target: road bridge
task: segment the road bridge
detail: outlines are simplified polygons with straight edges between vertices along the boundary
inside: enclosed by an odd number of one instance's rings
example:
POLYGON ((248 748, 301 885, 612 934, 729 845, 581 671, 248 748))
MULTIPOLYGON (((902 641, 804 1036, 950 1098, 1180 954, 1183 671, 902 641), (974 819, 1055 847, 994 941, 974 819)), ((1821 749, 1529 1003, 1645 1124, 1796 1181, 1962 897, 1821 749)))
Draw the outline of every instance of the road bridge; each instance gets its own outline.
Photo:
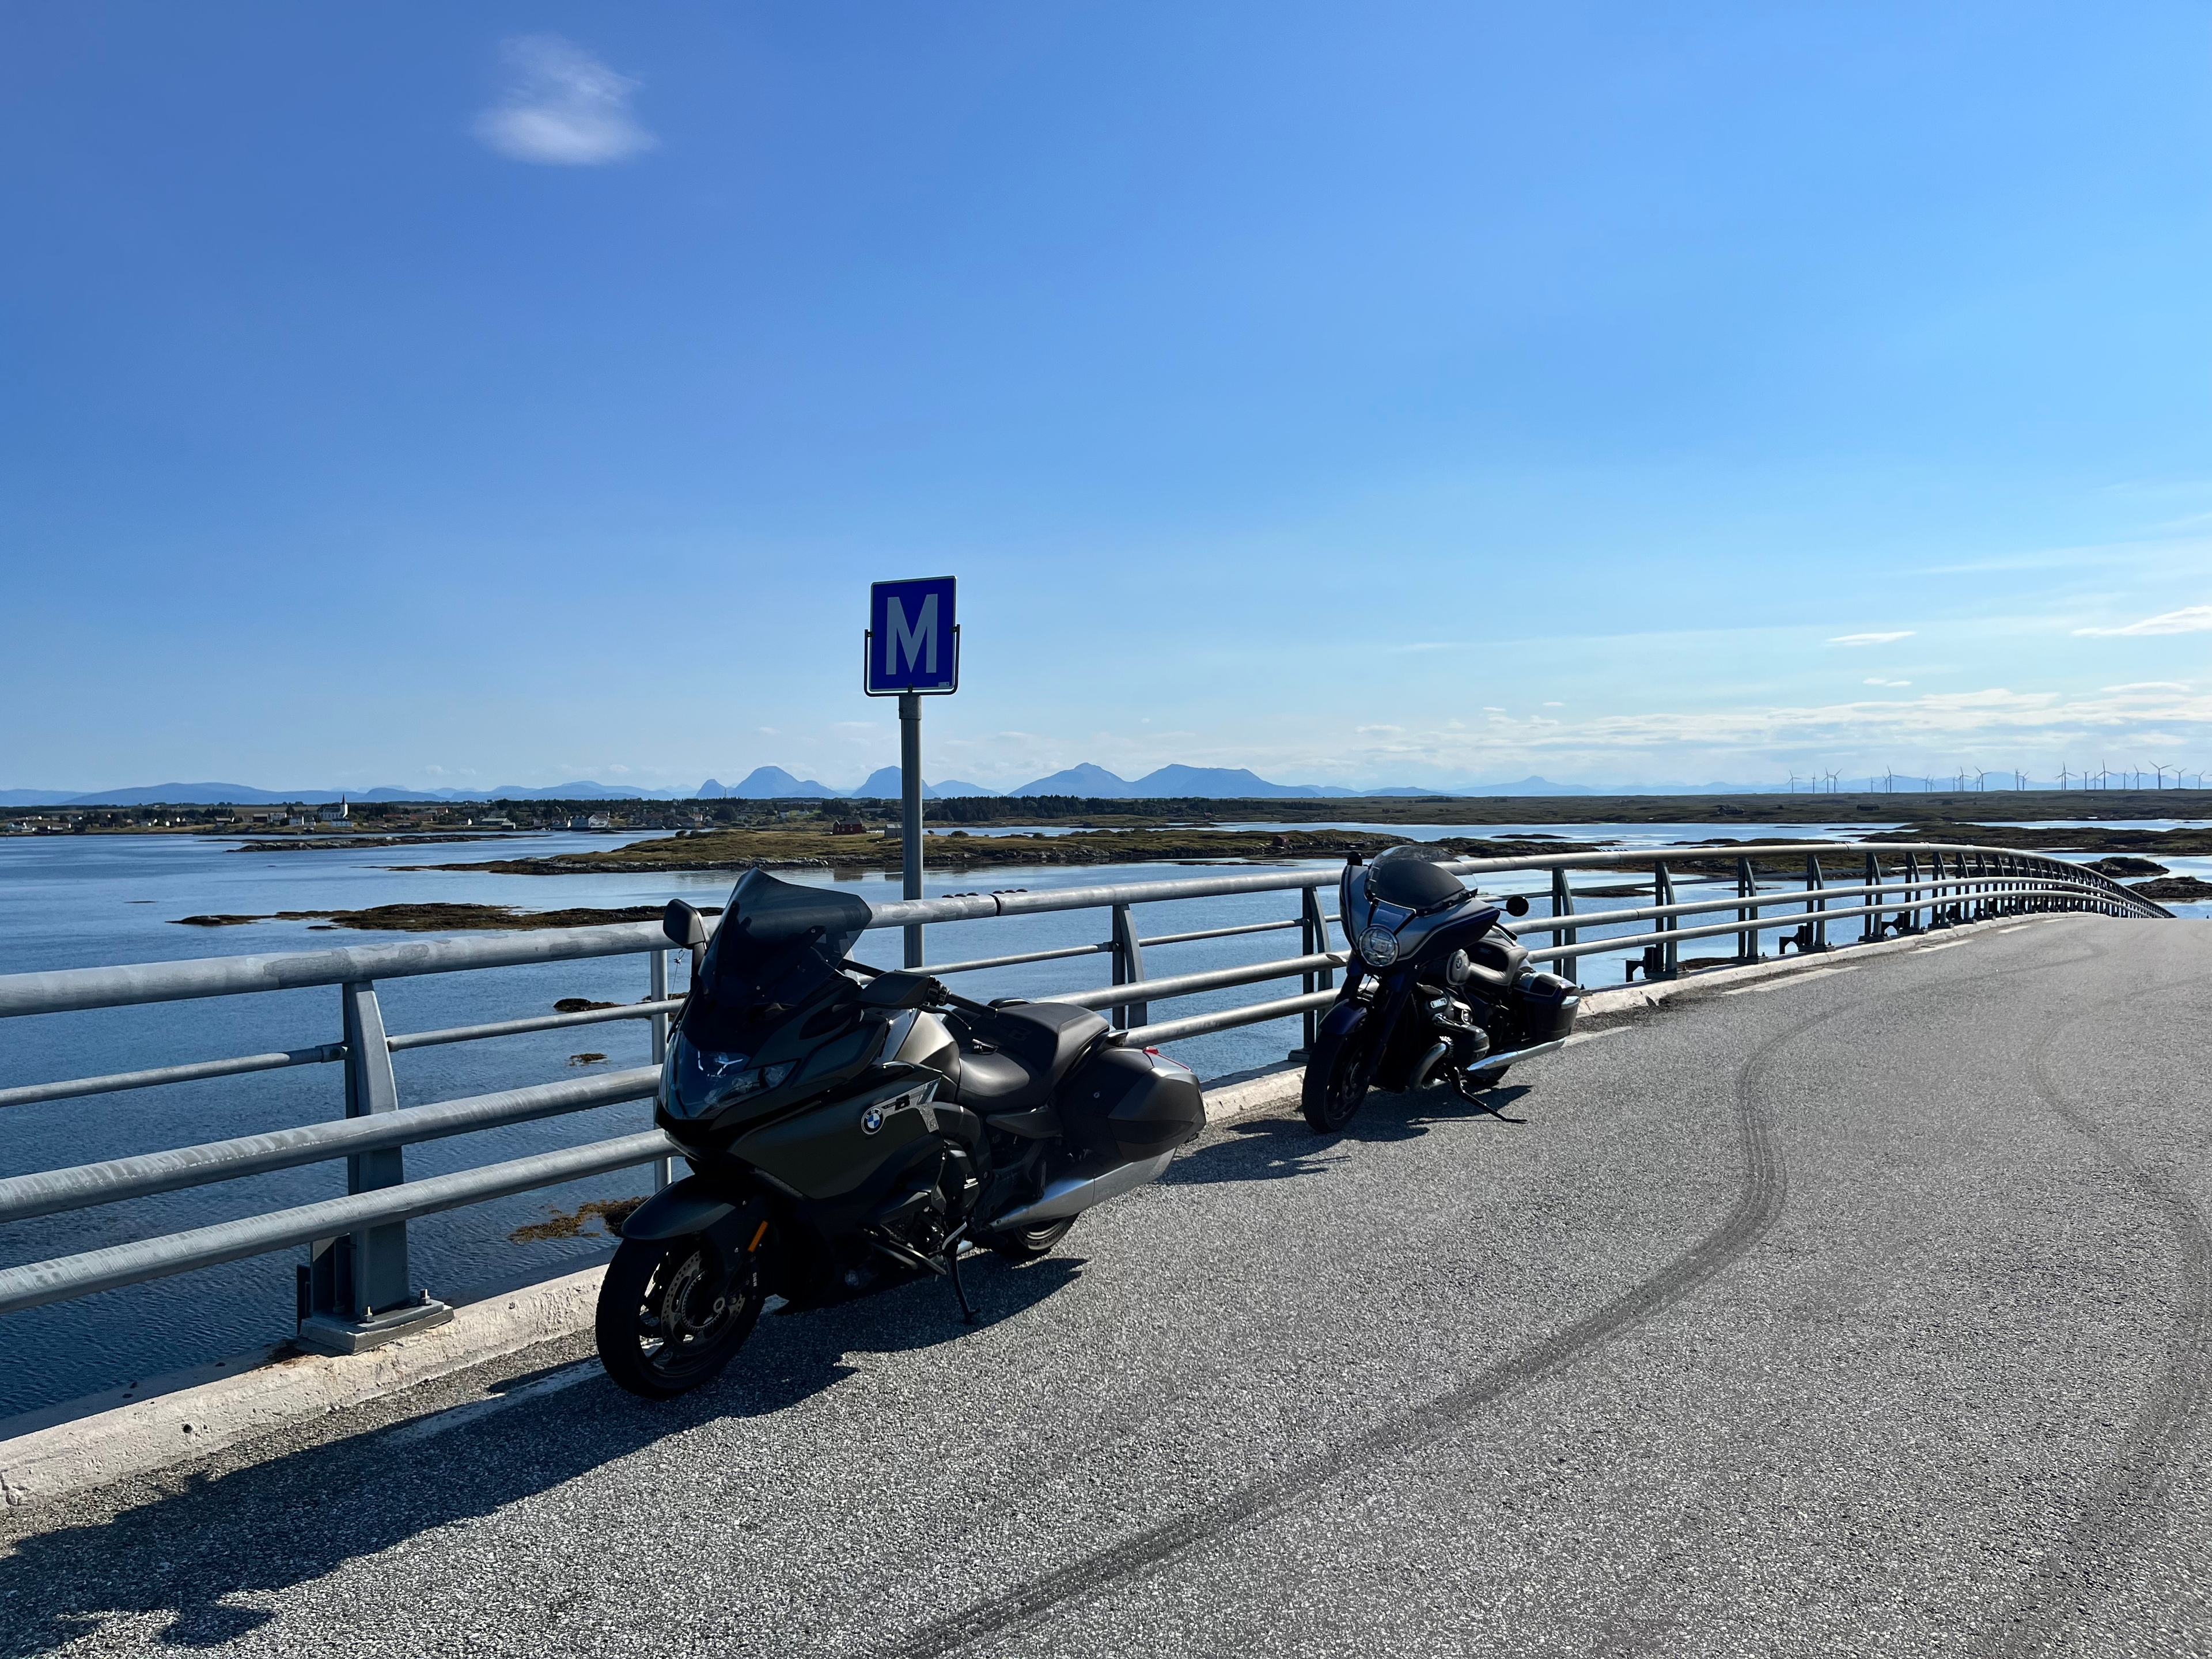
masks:
POLYGON ((963 1328, 934 1284, 763 1327, 724 1381, 670 1405, 646 1405, 603 1379, 580 1340, 551 1345, 168 1472, 10 1514, 0 1582, 0 1652, 821 1654, 2125 1654, 2204 1651, 2212 1528, 2205 1411, 2212 1312, 2206 1073, 2212 930, 2082 915, 2018 919, 1832 957, 1786 976, 1684 983, 1665 1004, 1591 1022, 1592 1037, 1514 1076, 1491 1115, 1449 1102, 1376 1097, 1340 1139, 1269 1112, 1211 1129, 1157 1185, 1086 1216, 1054 1257, 971 1276, 984 1322, 963 1328))

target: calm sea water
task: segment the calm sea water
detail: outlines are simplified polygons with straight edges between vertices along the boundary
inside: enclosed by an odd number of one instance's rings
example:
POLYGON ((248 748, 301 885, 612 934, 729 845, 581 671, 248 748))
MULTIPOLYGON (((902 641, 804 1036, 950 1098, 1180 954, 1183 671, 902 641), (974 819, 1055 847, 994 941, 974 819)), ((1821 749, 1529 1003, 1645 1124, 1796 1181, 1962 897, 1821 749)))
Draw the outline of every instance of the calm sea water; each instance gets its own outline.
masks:
MULTIPOLYGON (((0 839, 0 973, 397 941, 402 937, 270 921, 214 932, 175 925, 188 914, 353 909, 401 901, 484 902, 530 908, 721 902, 730 882, 722 873, 534 877, 399 868, 410 864, 574 850, 581 837, 552 835, 478 842, 292 853, 185 835, 0 839)), ((290 1334, 296 1254, 286 1252, 0 1318, 0 1416, 236 1353, 290 1334)), ((322 1066, 13 1109, 0 1115, 0 1176, 40 1170, 331 1119, 343 1111, 340 1068, 322 1066)), ((0 1022, 0 1087, 331 1042, 338 1036, 337 991, 314 989, 0 1022)), ((584 1265, 606 1252, 597 1236, 516 1243, 514 1231, 587 1201, 642 1192, 640 1171, 617 1174, 428 1218, 410 1226, 413 1278, 437 1295, 457 1298, 584 1265)), ((343 1165, 332 1163, 0 1227, 0 1265, 37 1260, 341 1194, 343 1165)), ((380 988, 388 1029, 398 1033, 548 1012, 559 998, 633 1000, 647 992, 646 959, 632 957, 387 981, 380 988)), ((648 1061, 644 1023, 623 1022, 410 1052, 394 1057, 403 1103, 412 1105, 648 1061)), ((629 1133, 650 1124, 642 1103, 429 1143, 407 1151, 408 1175, 417 1178, 629 1133)), ((1105 913, 1082 911, 931 928, 928 955, 939 963, 1103 941, 1105 913)), ((1189 865, 972 868, 928 880, 928 894, 1141 881, 1201 874, 1189 865)), ((1265 893, 1139 907, 1139 931, 1150 936, 1293 917, 1296 894, 1265 893)), ((1108 983, 1110 959, 1103 955, 963 975, 958 988, 971 995, 1045 997, 1108 983)), ((1297 1020, 1194 1038, 1176 1050, 1207 1077, 1279 1060, 1300 1040, 1297 1020)), ((1552 826, 1563 838, 1643 848, 1719 836, 1784 839, 1820 836, 1820 826, 1673 824, 1552 826)), ((1293 954, 1297 933, 1281 932, 1154 949, 1146 969, 1157 976, 1293 954)), ((1155 1019, 1296 992, 1292 981, 1157 1004, 1155 1019)), ((896 877, 819 874, 793 876, 881 900, 897 896, 896 877)), ((1427 838, 1502 833, 1499 826, 1347 825, 1427 838)), ((901 945, 895 931, 866 934, 860 958, 894 966, 901 945)), ((1547 876, 1515 874, 1488 884, 1501 891, 1547 892, 1547 876)), ((1618 958, 1588 959, 1587 983, 1620 983, 1618 958)), ((1578 888, 1630 884, 1634 878, 1585 872, 1578 888)), ((2172 866, 2212 879, 2212 860, 2172 860, 2172 866)), ((592 848, 623 845, 623 837, 592 836, 592 848)))

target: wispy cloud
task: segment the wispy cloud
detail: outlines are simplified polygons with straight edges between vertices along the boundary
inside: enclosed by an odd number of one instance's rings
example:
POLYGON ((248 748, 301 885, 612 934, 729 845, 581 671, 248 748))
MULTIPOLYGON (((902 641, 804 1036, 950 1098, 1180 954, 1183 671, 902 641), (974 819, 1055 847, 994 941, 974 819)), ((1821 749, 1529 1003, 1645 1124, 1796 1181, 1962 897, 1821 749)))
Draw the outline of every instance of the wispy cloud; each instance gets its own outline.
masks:
POLYGON ((1879 687, 1899 688, 1909 687, 1911 683, 1906 680, 1869 678, 1863 682, 1868 685, 1879 687))
POLYGON ((628 102, 641 82, 614 71, 563 38, 550 34, 519 37, 504 43, 504 52, 515 76, 502 101, 477 118, 474 132, 489 148, 514 160, 551 165, 592 166, 622 161, 653 147, 659 141, 632 118, 628 102))
POLYGON ((2119 693, 2151 690, 2167 690, 2185 692, 2192 689, 2191 683, 2175 682, 2143 682, 2103 687, 2104 691, 2119 693))
POLYGON ((1858 647, 1882 644, 1912 637, 1914 630, 1859 633, 1830 638, 1826 643, 1832 646, 1858 647))
POLYGON ((2113 627, 2082 627, 2072 630, 2076 636, 2157 635, 2212 630, 2212 605, 2187 607, 2148 617, 2134 623, 2113 627))

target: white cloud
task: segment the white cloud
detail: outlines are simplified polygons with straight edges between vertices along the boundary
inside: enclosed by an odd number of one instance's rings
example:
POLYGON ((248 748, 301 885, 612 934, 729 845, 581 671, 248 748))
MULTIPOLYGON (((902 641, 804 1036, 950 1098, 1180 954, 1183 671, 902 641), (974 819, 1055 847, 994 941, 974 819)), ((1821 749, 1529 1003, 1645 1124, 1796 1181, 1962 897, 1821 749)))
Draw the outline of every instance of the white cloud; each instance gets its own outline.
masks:
POLYGON ((1858 647, 1886 643, 1914 636, 1912 629, 1900 631, 1859 633, 1834 637, 1826 641, 1826 644, 1849 647, 1858 647))
POLYGON ((2072 630, 2076 636, 2156 635, 2212 630, 2212 605, 2181 608, 2118 627, 2084 627, 2072 630))
POLYGON ((1911 682, 1903 680, 1868 678, 1863 684, 1872 686, 1898 688, 1909 687, 1911 682))
POLYGON ((1563 702, 1545 702, 1540 706, 1547 708, 1562 708, 1565 706, 1563 702))
POLYGON ((2192 688, 2190 683, 2171 682, 2146 682, 2128 684, 2101 688, 2104 691, 2119 693, 2146 690, 2168 690, 2186 692, 2192 688))
POLYGON ((516 76, 501 104, 481 113, 473 126, 476 136, 489 148, 514 160, 551 165, 592 166, 622 161, 653 147, 659 141, 631 118, 628 100, 641 82, 611 70, 557 35, 532 35, 507 40, 503 51, 516 76))

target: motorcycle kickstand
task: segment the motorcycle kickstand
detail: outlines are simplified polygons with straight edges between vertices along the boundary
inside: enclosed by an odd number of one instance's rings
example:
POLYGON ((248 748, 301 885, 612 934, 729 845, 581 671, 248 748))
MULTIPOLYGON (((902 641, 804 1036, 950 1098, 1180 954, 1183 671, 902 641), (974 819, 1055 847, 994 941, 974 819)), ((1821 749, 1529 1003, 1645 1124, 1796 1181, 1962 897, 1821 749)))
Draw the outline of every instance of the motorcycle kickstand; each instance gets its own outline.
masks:
POLYGON ((971 1325, 979 1322, 979 1316, 968 1297, 961 1273, 960 1261, 965 1229, 963 1225, 947 1241, 945 1249, 947 1273, 962 1313, 962 1322, 971 1325))
POLYGON ((1485 1099, 1471 1091, 1468 1079, 1464 1073, 1455 1071, 1452 1075, 1454 1088, 1462 1099, 1476 1108, 1479 1111, 1492 1116, 1502 1122, 1525 1124, 1528 1119, 1507 1116, 1498 1103, 1485 1099))

